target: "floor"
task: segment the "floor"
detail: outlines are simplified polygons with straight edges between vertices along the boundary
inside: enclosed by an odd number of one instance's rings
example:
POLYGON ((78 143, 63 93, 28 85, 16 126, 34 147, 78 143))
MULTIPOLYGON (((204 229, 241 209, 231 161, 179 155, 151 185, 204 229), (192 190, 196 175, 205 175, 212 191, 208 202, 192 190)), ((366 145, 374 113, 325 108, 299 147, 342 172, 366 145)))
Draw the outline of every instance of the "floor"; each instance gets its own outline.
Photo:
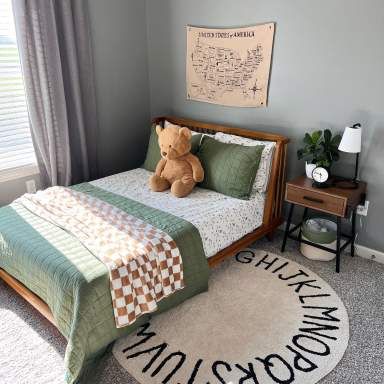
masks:
MULTIPOLYGON (((323 384, 384 384, 384 265, 357 257, 352 258, 345 254, 342 260, 342 269, 340 274, 334 273, 334 264, 310 261, 300 255, 296 244, 289 242, 284 256, 306 266, 318 274, 330 284, 344 301, 350 317, 350 341, 345 356, 335 370, 318 383, 323 384)), ((65 349, 65 339, 45 319, 16 294, 2 283, 0 285, 0 384, 50 384, 63 383, 63 357, 65 349)), ((102 359, 91 381, 92 384, 138 384, 135 380, 119 366, 110 351, 102 359)), ((266 250, 280 254, 281 232, 274 241, 261 240, 255 243, 255 248, 266 250)))

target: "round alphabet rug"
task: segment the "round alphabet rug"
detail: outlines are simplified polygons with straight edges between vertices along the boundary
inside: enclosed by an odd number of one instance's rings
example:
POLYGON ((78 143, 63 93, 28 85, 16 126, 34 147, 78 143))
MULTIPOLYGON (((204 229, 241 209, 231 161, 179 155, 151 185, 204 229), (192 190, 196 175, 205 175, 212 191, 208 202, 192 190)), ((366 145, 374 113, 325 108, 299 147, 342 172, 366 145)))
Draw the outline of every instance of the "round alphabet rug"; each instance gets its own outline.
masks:
POLYGON ((340 298, 326 282, 310 270, 294 262, 277 255, 247 248, 211 272, 208 292, 199 295, 165 313, 155 316, 133 334, 119 340, 115 344, 113 350, 114 355, 121 365, 142 384, 244 384, 287 384, 291 383, 314 384, 336 367, 347 347, 349 336, 349 325, 347 312, 340 298))

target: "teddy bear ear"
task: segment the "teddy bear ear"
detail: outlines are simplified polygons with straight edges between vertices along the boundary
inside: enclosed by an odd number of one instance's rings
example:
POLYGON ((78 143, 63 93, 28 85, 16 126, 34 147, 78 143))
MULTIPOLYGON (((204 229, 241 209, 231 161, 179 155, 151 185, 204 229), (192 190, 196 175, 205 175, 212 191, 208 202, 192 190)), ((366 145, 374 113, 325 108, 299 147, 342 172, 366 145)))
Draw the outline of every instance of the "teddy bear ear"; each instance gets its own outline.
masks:
POLYGON ((157 135, 160 135, 161 131, 162 133, 163 128, 159 125, 156 126, 156 131, 157 135))
POLYGON ((179 129, 179 135, 181 135, 185 136, 188 140, 191 139, 192 135, 191 131, 186 127, 183 127, 179 129))

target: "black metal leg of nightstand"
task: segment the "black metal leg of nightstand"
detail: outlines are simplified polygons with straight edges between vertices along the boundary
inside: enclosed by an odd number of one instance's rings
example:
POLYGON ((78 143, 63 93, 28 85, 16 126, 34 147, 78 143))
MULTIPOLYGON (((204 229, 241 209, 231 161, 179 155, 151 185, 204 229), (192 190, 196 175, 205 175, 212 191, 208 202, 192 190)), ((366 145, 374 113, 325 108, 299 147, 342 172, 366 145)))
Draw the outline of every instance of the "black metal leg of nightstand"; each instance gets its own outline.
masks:
POLYGON ((302 235, 302 225, 306 219, 308 215, 308 209, 306 206, 303 213, 301 225, 299 229, 299 236, 298 236, 300 241, 301 241, 302 235))
POLYGON ((354 257, 355 253, 355 246, 356 228, 356 211, 357 209, 355 208, 352 213, 352 232, 351 237, 352 235, 351 248, 351 256, 354 257))
POLYGON ((337 216, 337 231, 336 250, 336 272, 339 273, 340 271, 340 258, 341 254, 340 250, 341 236, 341 217, 337 216))
POLYGON ((286 226, 283 241, 281 249, 281 252, 284 252, 290 228, 294 207, 295 206, 292 202, 290 205, 288 217, 286 224, 286 226))

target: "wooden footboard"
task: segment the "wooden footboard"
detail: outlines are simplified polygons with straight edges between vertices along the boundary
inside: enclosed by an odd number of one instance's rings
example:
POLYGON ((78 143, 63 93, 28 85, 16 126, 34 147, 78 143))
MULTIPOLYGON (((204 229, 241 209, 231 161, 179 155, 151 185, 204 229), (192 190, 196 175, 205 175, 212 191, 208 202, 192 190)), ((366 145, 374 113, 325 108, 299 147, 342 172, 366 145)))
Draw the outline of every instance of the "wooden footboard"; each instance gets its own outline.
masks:
MULTIPOLYGON (((250 245, 257 240, 264 236, 273 234, 283 221, 282 214, 283 195, 284 191, 286 171, 286 166, 287 146, 289 139, 283 136, 269 133, 219 125, 215 124, 200 122, 193 120, 169 116, 154 118, 153 122, 157 124, 162 124, 165 120, 178 125, 186 126, 194 131, 208 133, 222 132, 254 139, 276 142, 276 147, 274 153, 270 177, 264 210, 263 222, 260 227, 229 246, 208 259, 209 266, 213 267, 229 257, 231 257, 242 249, 250 245)), ((45 302, 21 283, 2 269, 0 269, 0 278, 2 279, 53 324, 56 326, 52 313, 45 302)))

